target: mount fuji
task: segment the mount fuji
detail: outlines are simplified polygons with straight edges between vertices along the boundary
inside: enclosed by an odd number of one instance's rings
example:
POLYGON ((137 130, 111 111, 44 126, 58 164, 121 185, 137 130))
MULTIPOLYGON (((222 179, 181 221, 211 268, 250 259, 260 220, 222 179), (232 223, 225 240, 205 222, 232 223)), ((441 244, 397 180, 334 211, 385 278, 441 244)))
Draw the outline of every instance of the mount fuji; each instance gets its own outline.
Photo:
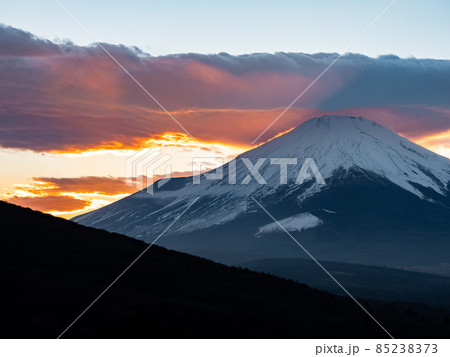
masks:
POLYGON ((174 178, 160 187, 154 182, 151 195, 145 189, 112 204, 72 219, 78 223, 128 235, 150 243, 161 233, 198 197, 193 206, 168 229, 157 244, 228 264, 244 265, 251 261, 287 258, 306 258, 305 254, 259 206, 258 202, 314 256, 318 259, 342 262, 397 267, 414 270, 442 272, 450 266, 450 160, 419 146, 372 121, 359 117, 325 116, 311 119, 291 131, 241 155, 218 169, 192 177, 174 178), (212 174, 222 171, 222 179, 213 179, 212 174))

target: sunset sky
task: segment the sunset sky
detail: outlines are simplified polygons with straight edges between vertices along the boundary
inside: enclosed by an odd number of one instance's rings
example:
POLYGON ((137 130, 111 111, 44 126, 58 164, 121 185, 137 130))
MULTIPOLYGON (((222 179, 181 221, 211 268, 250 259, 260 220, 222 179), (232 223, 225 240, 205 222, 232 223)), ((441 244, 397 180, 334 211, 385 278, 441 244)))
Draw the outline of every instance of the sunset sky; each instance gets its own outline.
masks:
MULTIPOLYGON (((227 8, 213 2, 177 2, 175 8, 151 2, 61 1, 73 14, 173 117, 164 112, 92 39, 52 1, 44 2, 18 1, 0 5, 0 123, 0 199, 67 218, 102 206, 136 191, 136 187, 127 185, 126 161, 140 148, 153 148, 170 156, 174 175, 189 175, 193 157, 202 158, 222 157, 226 160, 302 123, 309 118, 326 114, 363 116, 379 123, 421 145, 450 158, 450 47, 446 45, 450 24, 447 17, 450 7, 446 1, 400 1, 342 58, 321 79, 254 144, 256 138, 338 55, 390 2, 342 1, 338 8, 333 1, 305 2, 285 2, 285 8, 272 2, 231 2, 227 8), (333 7, 336 11, 320 12, 322 7, 333 7), (202 9, 202 18, 196 10, 202 9)), ((209 167, 218 164, 211 159, 209 167)))

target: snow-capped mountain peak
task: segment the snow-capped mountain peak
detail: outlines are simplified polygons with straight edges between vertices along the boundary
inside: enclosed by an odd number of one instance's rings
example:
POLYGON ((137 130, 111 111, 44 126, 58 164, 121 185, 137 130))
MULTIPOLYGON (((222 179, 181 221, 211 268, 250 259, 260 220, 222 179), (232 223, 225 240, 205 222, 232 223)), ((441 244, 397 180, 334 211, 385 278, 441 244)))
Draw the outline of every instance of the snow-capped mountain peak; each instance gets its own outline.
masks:
MULTIPOLYGON (((160 188, 155 188, 153 195, 143 190, 101 209, 73 218, 76 222, 123 233, 148 241, 156 234, 162 232, 196 197, 201 199, 171 229, 170 235, 184 234, 226 225, 256 212, 252 196, 262 201, 269 197, 275 209, 284 211, 282 218, 298 231, 327 225, 327 216, 340 216, 333 197, 343 197, 342 187, 349 187, 346 200, 350 197, 357 205, 361 192, 352 192, 352 174, 358 173, 358 183, 365 182, 368 190, 377 190, 389 200, 394 192, 406 197, 419 197, 426 202, 437 200, 446 207, 449 194, 450 170, 450 160, 419 146, 372 121, 359 117, 325 116, 311 119, 291 131, 239 156, 219 169, 224 174, 221 179, 211 179, 210 172, 199 176, 173 179, 160 188), (313 180, 299 180, 305 163, 312 163, 307 170, 313 180), (321 197, 314 206, 315 212, 304 210, 305 204, 316 198, 321 197), (280 160, 286 160, 284 176, 280 160), (328 205, 316 206, 326 201, 328 205)), ((255 228, 252 236, 272 231, 269 221, 255 228)), ((409 204, 398 202, 401 207, 409 204)))
POLYGON ((300 162, 305 158, 313 158, 324 178, 330 178, 340 169, 344 171, 354 167, 371 172, 386 178, 392 182, 413 193, 422 197, 422 193, 415 187, 414 183, 432 189, 442 195, 450 179, 450 160, 413 143, 407 139, 372 121, 360 117, 324 116, 319 118, 313 118, 286 134, 273 140, 262 146, 242 155, 248 157, 296 157, 300 162))

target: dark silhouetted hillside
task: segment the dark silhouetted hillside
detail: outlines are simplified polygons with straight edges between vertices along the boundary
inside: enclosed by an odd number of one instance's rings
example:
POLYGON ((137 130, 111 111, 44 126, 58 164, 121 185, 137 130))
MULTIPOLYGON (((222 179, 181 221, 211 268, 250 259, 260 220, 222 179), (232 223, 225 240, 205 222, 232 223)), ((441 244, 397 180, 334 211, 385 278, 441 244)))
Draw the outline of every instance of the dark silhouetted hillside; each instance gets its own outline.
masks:
MULTIPOLYGON (((149 338, 232 337, 325 338, 388 337, 351 299, 313 289, 301 284, 264 274, 225 266, 200 258, 154 246, 63 336, 69 338, 149 338)), ((9 204, 0 201, 1 245, 0 251, 2 292, 0 299, 2 310, 0 337, 25 338, 56 338, 146 247, 145 243, 120 235, 81 226, 75 223, 9 204)), ((382 303, 371 301, 363 304, 396 338, 435 337, 450 337, 450 312, 408 303, 382 303)))

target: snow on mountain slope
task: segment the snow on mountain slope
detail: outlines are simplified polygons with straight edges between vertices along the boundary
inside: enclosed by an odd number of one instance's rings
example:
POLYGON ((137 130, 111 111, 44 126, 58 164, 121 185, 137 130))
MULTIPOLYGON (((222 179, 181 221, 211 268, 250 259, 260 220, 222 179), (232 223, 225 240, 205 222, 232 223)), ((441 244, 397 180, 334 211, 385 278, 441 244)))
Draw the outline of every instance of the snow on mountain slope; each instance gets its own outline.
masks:
POLYGON ((257 236, 278 231, 282 231, 281 226, 288 231, 297 231, 299 232, 303 230, 315 227, 323 223, 320 219, 313 215, 308 212, 306 212, 279 220, 278 223, 275 222, 259 227, 258 233, 255 235, 257 236))
MULTIPOLYGON (((163 231, 171 221, 197 197, 202 197, 185 216, 171 228, 171 234, 185 233, 220 225, 235 220, 240 214, 247 213, 253 205, 251 197, 262 198, 273 195, 280 201, 294 193, 298 204, 328 188, 328 186, 309 182, 299 194, 299 185, 295 182, 301 166, 308 157, 313 159, 327 184, 354 169, 382 178, 421 198, 429 199, 420 188, 426 188, 441 196, 447 196, 450 179, 450 160, 419 146, 370 120, 354 117, 325 116, 311 119, 293 130, 261 146, 240 155, 234 161, 223 165, 223 180, 208 180, 203 173, 200 177, 200 184, 194 184, 192 177, 173 179, 159 189, 155 189, 152 195, 143 190, 101 209, 73 218, 76 222, 123 233, 143 239, 163 231), (280 165, 271 164, 270 158, 286 158, 297 159, 297 165, 288 165, 286 184, 280 183, 280 165), (261 174, 264 184, 258 183, 255 177, 249 176, 248 162, 255 165, 259 159, 261 164, 257 171, 261 174), (231 173, 235 164, 235 176, 231 173)), ((297 214, 303 212, 293 212, 287 217, 297 214)))

